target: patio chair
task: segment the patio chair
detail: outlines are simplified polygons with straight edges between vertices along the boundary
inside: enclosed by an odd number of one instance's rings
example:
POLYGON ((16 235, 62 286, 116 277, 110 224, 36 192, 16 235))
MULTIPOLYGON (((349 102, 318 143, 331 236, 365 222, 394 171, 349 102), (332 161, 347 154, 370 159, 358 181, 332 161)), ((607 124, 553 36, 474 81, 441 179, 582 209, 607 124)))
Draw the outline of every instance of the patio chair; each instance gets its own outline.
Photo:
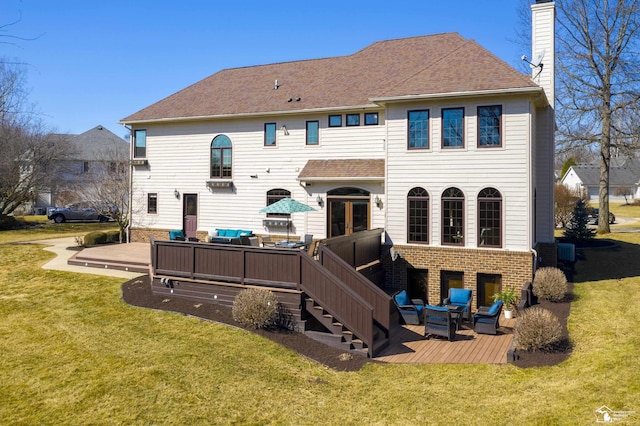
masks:
POLYGON ((400 314, 402 321, 406 324, 410 324, 415 325, 420 324, 424 306, 424 302, 420 299, 410 299, 405 289, 393 294, 392 298, 400 314))
POLYGON ((481 307, 477 313, 473 316, 474 330, 475 332, 481 334, 497 334, 497 330, 499 327, 499 319, 503 306, 503 302, 500 300, 492 304, 490 308, 485 307, 481 307))
POLYGON ((185 239, 186 239, 183 231, 181 230, 170 230, 169 232, 169 236, 170 240, 177 241, 185 241, 185 239))
POLYGON ((303 242, 304 240, 304 246, 305 250, 308 250, 313 241, 313 234, 305 234, 304 237, 303 242))
POLYGON ((464 307, 462 318, 468 320, 466 321, 471 321, 471 314, 472 292, 470 289, 454 288, 450 288, 448 297, 443 300, 443 305, 460 306, 464 307))
POLYGON ((425 310, 424 319, 425 317, 425 336, 428 337, 432 335, 446 337, 449 341, 453 341, 455 339, 456 331, 456 322, 452 317, 451 312, 448 308, 439 306, 426 305, 424 310, 425 310))
POLYGON ((275 247, 275 241, 272 240, 270 235, 260 236, 260 244, 264 247, 275 247))

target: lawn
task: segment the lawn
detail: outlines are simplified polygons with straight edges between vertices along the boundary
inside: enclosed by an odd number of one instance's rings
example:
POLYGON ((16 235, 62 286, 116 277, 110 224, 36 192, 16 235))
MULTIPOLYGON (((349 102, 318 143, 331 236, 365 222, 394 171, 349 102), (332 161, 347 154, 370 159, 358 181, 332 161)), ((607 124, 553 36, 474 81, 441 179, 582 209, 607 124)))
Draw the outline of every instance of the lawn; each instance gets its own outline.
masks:
POLYGON ((36 245, 0 244, 0 401, 0 424, 130 424, 453 424, 594 424, 595 410, 604 404, 614 410, 637 411, 628 424, 640 423, 640 339, 635 322, 640 315, 640 234, 609 234, 621 243, 619 250, 589 251, 587 261, 579 264, 569 328, 575 347, 570 359, 554 367, 519 369, 511 365, 410 365, 370 364, 360 371, 347 373, 330 370, 271 342, 244 331, 180 315, 128 306, 120 300, 121 279, 43 270, 39 267, 53 256, 36 245))
POLYGON ((0 231, 0 243, 6 243, 56 238, 80 236, 92 231, 118 230, 118 226, 113 223, 107 222, 108 223, 90 222, 86 223, 80 222, 69 222, 56 224, 46 219, 46 216, 25 216, 19 218, 29 224, 33 225, 26 228, 18 230, 0 231))

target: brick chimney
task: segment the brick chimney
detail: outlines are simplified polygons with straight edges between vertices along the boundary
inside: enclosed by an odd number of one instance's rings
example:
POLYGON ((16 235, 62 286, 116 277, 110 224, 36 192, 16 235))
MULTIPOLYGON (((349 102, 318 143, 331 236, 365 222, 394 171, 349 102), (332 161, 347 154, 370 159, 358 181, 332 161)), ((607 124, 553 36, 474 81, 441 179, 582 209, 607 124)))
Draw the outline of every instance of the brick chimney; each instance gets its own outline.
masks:
POLYGON ((536 67, 532 69, 532 77, 536 83, 540 85, 544 90, 550 104, 553 109, 554 107, 555 83, 554 79, 555 71, 555 3, 550 0, 536 0, 536 3, 531 5, 532 15, 532 53, 530 61, 535 63, 540 54, 544 51, 544 55, 541 60, 541 67, 536 67))

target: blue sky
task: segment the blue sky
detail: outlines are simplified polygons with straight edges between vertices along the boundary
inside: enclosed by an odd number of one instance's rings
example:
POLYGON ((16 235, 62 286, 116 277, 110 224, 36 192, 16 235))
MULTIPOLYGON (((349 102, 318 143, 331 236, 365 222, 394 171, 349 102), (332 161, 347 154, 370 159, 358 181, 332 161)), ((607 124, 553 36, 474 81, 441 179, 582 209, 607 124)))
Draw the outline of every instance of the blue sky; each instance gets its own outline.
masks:
POLYGON ((29 40, 0 39, 14 44, 0 43, 0 57, 19 60, 26 63, 30 98, 48 125, 58 132, 81 133, 101 123, 120 137, 126 133, 119 120, 222 69, 304 59, 348 55, 380 40, 456 31, 466 38, 473 39, 513 66, 520 67, 523 48, 512 41, 516 38, 518 0, 398 1, 324 1, 311 3, 296 1, 216 1, 56 0, 1 0, 0 5, 0 26, 19 20, 16 24, 4 28, 0 35, 18 36, 29 40))

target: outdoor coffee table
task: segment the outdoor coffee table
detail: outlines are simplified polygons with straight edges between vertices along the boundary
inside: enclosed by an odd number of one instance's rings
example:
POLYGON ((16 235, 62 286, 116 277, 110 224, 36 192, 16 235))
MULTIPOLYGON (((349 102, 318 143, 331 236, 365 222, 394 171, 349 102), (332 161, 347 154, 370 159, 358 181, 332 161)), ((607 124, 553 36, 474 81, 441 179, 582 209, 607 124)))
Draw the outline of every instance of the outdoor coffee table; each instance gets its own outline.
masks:
POLYGON ((275 247, 284 248, 298 248, 304 246, 304 242, 302 241, 289 241, 286 240, 275 243, 275 247))
POLYGON ((451 305, 443 305, 447 308, 448 308, 451 314, 452 319, 455 320, 456 326, 456 331, 459 329, 462 324, 462 320, 464 311, 465 308, 463 306, 451 305))

